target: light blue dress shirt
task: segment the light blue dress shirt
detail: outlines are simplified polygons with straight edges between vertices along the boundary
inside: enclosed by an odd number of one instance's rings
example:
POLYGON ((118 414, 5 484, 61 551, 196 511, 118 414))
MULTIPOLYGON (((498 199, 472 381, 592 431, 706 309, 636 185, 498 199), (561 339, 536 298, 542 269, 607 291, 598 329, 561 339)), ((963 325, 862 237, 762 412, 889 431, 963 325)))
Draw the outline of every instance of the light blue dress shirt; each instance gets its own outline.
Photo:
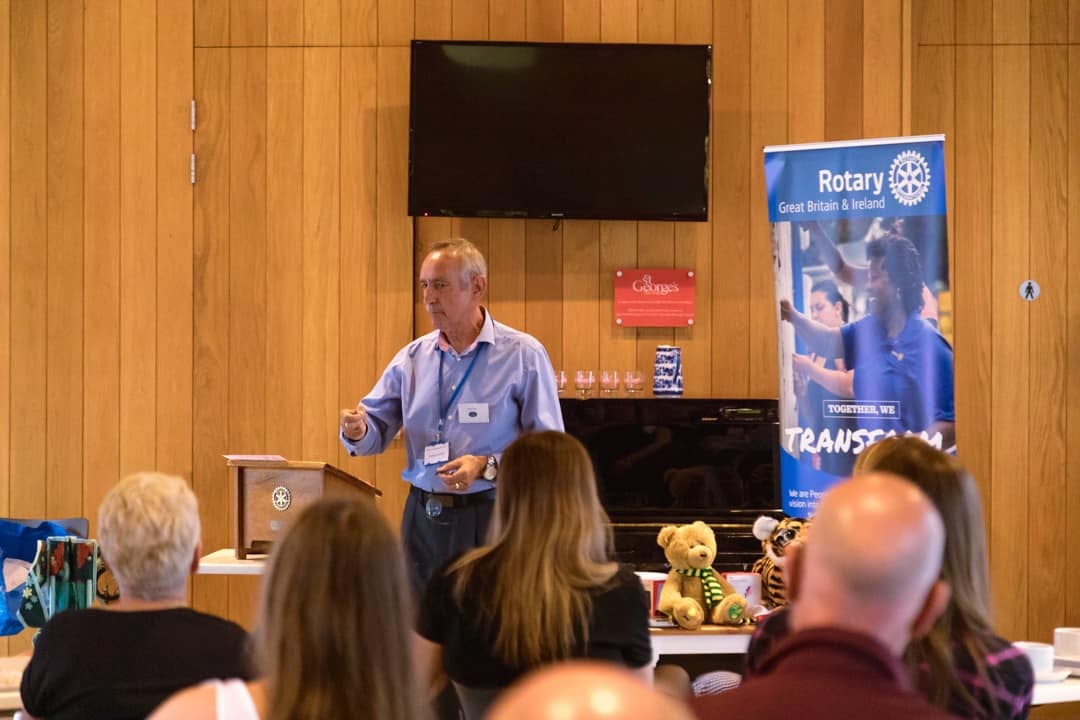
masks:
MULTIPOLYGON (((477 340, 460 355, 447 345, 442 349, 438 329, 413 341, 398 352, 362 403, 367 412, 368 431, 362 440, 352 442, 339 433, 342 444, 353 455, 380 454, 403 426, 408 463, 401 477, 422 490, 441 493, 450 491, 435 471, 442 463, 424 465, 424 448, 436 441, 440 408, 445 407, 475 356, 477 361, 447 415, 442 432, 443 440, 448 441, 450 459, 466 455, 499 455, 521 432, 564 429, 552 364, 542 344, 530 335, 494 321, 490 313, 484 308, 485 320, 477 340), (488 422, 463 423, 459 414, 462 404, 487 404, 488 422), (443 398, 439 398, 440 353, 443 357, 443 398)), ((494 483, 478 479, 471 484, 468 492, 481 492, 494 487, 494 483)))

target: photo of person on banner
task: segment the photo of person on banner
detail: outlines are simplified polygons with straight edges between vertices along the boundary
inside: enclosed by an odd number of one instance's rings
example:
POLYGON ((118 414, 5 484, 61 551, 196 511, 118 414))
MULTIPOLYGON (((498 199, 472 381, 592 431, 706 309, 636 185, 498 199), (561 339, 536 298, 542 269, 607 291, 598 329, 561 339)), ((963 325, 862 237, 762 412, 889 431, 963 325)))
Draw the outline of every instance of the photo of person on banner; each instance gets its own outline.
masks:
MULTIPOLYGON (((780 319, 790 323, 807 353, 792 352, 793 387, 799 404, 799 427, 789 433, 789 447, 808 457, 815 468, 837 476, 848 473, 855 456, 867 445, 890 434, 919 434, 935 446, 948 450, 955 445, 952 347, 938 329, 938 304, 927 280, 939 287, 948 287, 944 258, 931 258, 931 273, 924 273, 924 259, 917 244, 901 233, 907 227, 929 229, 927 235, 945 234, 935 218, 929 223, 910 218, 874 218, 868 223, 864 243, 847 243, 848 247, 862 245, 866 260, 848 261, 820 223, 802 225, 790 242, 805 282, 811 282, 807 315, 786 298, 780 300, 780 319), (799 240, 808 239, 807 257, 818 259, 812 274, 804 264, 799 240), (838 285, 842 285, 852 296, 850 308, 838 285)), ((943 238, 923 238, 919 245, 944 246, 943 238)))

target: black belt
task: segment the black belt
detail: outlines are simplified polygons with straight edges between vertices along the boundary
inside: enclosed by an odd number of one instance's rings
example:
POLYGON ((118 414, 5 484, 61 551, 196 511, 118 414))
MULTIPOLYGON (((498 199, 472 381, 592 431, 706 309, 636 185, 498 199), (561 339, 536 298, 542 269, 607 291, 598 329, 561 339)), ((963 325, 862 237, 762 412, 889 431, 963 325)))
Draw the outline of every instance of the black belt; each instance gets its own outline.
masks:
POLYGON ((436 500, 442 508, 463 507, 494 502, 496 492, 494 488, 478 492, 466 494, 440 493, 427 492, 416 486, 411 486, 410 493, 417 496, 422 504, 426 506, 429 500, 436 500))

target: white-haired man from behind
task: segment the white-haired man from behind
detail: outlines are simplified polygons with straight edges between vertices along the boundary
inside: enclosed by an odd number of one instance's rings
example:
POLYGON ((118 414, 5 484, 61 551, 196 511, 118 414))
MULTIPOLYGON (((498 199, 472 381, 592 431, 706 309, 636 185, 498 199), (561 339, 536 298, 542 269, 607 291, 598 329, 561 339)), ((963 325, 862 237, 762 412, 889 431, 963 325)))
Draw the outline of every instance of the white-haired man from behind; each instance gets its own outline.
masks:
POLYGON ((20 685, 23 706, 30 715, 57 720, 81 718, 142 719, 174 691, 211 678, 251 677, 247 632, 233 622, 187 608, 188 577, 198 568, 201 530, 196 497, 183 479, 161 473, 143 472, 124 478, 107 493, 99 509, 98 536, 100 549, 119 586, 119 599, 106 607, 57 613, 41 631, 20 685))

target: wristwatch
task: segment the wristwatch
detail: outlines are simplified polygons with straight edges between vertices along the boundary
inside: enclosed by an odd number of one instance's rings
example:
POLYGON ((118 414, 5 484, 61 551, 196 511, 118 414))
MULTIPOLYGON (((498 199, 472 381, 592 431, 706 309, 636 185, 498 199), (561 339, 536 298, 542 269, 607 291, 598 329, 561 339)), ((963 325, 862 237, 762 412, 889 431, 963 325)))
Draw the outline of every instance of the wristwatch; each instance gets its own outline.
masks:
POLYGON ((498 473, 498 465, 497 458, 493 455, 489 455, 487 458, 487 462, 482 474, 483 479, 489 481, 495 481, 498 473))

